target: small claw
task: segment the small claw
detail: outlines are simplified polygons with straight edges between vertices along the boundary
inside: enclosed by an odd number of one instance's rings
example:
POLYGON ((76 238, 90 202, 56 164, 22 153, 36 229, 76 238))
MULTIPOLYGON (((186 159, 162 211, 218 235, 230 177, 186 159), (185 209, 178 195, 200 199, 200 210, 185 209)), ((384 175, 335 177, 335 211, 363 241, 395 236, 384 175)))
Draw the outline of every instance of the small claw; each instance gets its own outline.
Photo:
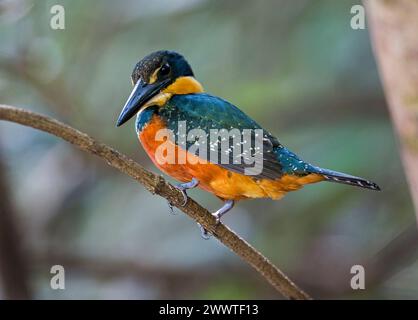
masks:
POLYGON ((224 215, 233 208, 234 204, 234 201, 232 200, 226 200, 223 206, 215 212, 211 214, 215 217, 216 224, 217 226, 220 222, 221 217, 224 215))
POLYGON ((190 182, 178 184, 176 187, 182 194, 184 199, 183 204, 182 202, 181 206, 185 206, 186 205, 188 200, 188 196, 186 190, 193 188, 195 188, 199 183, 199 182, 196 178, 192 178, 192 179, 190 182))
POLYGON ((172 204, 168 201, 169 210, 171 211, 169 211, 171 215, 176 215, 175 211, 174 213, 174 208, 172 204))
POLYGON ((184 207, 187 203, 188 199, 188 196, 186 191, 182 189, 179 189, 181 192, 183 196, 184 201, 182 201, 184 202, 180 205, 184 207))
POLYGON ((201 224, 197 223, 200 229, 201 233, 201 237, 205 240, 209 240, 211 237, 211 235, 201 224))
POLYGON ((215 218, 215 224, 218 225, 220 224, 221 215, 220 215, 216 212, 212 214, 215 218))

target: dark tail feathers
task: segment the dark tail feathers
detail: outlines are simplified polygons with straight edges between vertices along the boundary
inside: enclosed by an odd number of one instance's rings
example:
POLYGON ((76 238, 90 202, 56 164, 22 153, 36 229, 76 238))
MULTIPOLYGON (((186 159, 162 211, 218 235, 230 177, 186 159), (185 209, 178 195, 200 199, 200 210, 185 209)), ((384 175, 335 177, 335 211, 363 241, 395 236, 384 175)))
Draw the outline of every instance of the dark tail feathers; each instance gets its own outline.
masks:
POLYGON ((375 183, 364 179, 359 177, 353 176, 335 171, 321 168, 317 167, 313 167, 312 173, 317 173, 323 175, 326 181, 340 183, 360 187, 377 191, 381 190, 379 186, 375 183))

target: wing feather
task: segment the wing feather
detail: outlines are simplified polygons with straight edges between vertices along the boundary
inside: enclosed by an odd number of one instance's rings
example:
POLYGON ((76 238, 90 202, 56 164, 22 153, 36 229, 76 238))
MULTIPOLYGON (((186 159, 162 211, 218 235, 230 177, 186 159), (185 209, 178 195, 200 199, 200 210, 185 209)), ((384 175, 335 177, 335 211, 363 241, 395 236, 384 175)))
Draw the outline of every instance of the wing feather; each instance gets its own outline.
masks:
MULTIPOLYGON (((188 133, 193 129, 201 129, 208 133, 210 129, 225 130, 238 129, 240 133, 240 142, 249 137, 244 135, 244 129, 251 129, 251 145, 250 156, 254 157, 258 153, 262 152, 263 162, 263 168, 261 173, 253 175, 258 179, 276 179, 282 175, 282 167, 278 159, 276 151, 281 145, 278 140, 254 121, 238 108, 230 103, 220 98, 206 94, 189 94, 187 95, 176 95, 171 98, 164 107, 158 111, 159 115, 166 121, 168 129, 172 130, 175 135, 176 143, 179 144, 180 138, 184 138, 184 132, 188 133), (262 150, 255 150, 255 143, 257 138, 254 129, 260 129, 262 133, 262 150), (186 128, 180 128, 185 121, 186 128)), ((220 166, 237 173, 243 174, 254 165, 247 162, 249 155, 241 151, 238 155, 238 163, 233 161, 237 155, 234 151, 234 142, 231 136, 229 143, 231 147, 228 152, 228 163, 217 162, 220 166)), ((208 144, 207 142, 206 154, 210 155, 211 150, 220 156, 223 151, 221 137, 216 143, 208 144)), ((191 141, 185 141, 187 150, 197 141, 192 139, 191 141)), ((206 140, 209 141, 209 136, 206 136, 206 140)), ((210 161, 212 158, 206 158, 210 161)))

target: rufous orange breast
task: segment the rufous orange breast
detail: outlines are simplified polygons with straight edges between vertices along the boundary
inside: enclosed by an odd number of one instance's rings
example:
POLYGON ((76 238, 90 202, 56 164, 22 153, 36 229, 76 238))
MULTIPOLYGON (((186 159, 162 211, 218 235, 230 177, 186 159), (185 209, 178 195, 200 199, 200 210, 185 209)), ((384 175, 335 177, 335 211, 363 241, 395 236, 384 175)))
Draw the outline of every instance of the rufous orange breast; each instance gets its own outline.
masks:
POLYGON ((228 170, 218 165, 200 159, 195 155, 181 148, 170 141, 165 141, 156 139, 156 135, 158 131, 166 128, 164 121, 155 114, 152 118, 139 134, 139 139, 145 150, 152 160, 155 165, 162 171, 173 178, 182 182, 187 182, 195 178, 199 180, 199 187, 204 190, 213 193, 221 199, 227 199, 236 200, 250 198, 265 198, 280 199, 286 192, 300 189, 305 184, 317 182, 323 180, 323 177, 317 174, 312 174, 301 177, 293 175, 285 175, 276 180, 262 179, 256 179, 250 176, 236 173, 228 170), (166 161, 166 154, 157 152, 158 147, 163 143, 171 143, 173 148, 166 148, 175 151, 175 161, 169 162, 166 161), (186 159, 186 163, 179 163, 178 159, 186 159))

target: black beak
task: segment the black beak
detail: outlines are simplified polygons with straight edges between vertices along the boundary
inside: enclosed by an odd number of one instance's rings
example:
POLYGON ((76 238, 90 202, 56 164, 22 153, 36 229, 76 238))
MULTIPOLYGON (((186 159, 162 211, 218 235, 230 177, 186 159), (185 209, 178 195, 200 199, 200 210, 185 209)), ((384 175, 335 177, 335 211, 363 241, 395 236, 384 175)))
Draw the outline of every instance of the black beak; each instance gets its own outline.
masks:
POLYGON ((138 80, 133 89, 119 116, 116 126, 119 127, 133 117, 141 108, 144 104, 157 94, 168 84, 168 80, 154 83, 149 85, 141 80, 138 80))

